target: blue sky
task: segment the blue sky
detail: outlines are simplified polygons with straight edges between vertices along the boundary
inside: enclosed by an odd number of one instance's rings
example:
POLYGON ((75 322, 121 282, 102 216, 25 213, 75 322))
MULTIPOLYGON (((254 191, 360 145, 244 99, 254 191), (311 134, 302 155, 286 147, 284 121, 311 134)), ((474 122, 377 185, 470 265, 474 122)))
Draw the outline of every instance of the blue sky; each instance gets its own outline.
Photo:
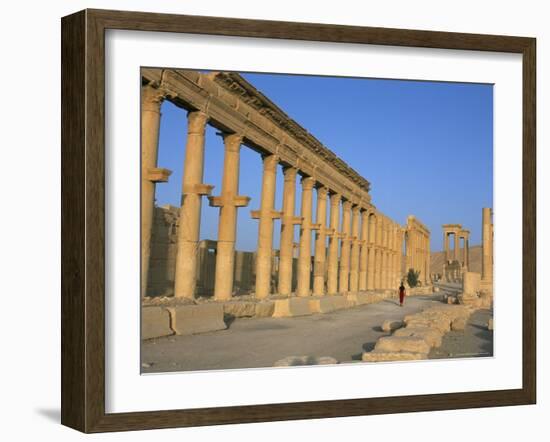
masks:
MULTIPOLYGON (((372 202, 384 213, 401 224, 405 224, 407 215, 414 214, 431 229, 431 247, 434 252, 442 249, 442 224, 459 223, 471 231, 470 246, 481 243, 481 207, 493 207, 493 85, 417 81, 365 79, 267 74, 241 74, 289 115, 356 170, 371 183, 372 202)), ((156 205, 179 205, 187 125, 186 112, 165 101, 162 110, 158 165, 174 171, 168 183, 157 185, 156 205)), ((237 244, 238 250, 255 250, 257 241, 257 221, 250 218, 250 210, 258 209, 261 189, 261 157, 244 145, 241 151, 241 172, 239 194, 252 197, 249 207, 239 210, 237 244)), ((207 127, 204 182, 215 185, 214 196, 220 191, 223 162, 223 144, 215 129, 207 127)), ((201 224, 201 239, 216 239, 219 209, 210 207, 204 199, 201 224)), ((282 172, 280 168, 277 179, 276 210, 282 207, 282 172)), ((280 224, 275 222, 274 246, 278 248, 280 224)), ((297 181, 296 214, 300 208, 300 187, 297 181)))

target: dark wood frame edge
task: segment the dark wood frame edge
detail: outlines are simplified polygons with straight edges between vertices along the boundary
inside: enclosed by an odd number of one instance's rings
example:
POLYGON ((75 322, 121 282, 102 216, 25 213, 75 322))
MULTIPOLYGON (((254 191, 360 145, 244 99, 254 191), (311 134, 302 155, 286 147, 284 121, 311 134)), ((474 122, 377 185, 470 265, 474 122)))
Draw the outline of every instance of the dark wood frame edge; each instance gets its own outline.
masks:
POLYGON ((62 178, 61 220, 62 226, 62 290, 61 309, 62 323, 62 364, 61 423, 84 432, 97 432, 304 419, 530 404, 536 403, 536 42, 535 38, 302 23, 100 10, 85 10, 62 18, 62 178), (105 414, 104 305, 104 195, 104 33, 106 29, 119 29, 304 40, 520 53, 523 57, 523 385, 521 389, 343 400, 110 414, 105 414))

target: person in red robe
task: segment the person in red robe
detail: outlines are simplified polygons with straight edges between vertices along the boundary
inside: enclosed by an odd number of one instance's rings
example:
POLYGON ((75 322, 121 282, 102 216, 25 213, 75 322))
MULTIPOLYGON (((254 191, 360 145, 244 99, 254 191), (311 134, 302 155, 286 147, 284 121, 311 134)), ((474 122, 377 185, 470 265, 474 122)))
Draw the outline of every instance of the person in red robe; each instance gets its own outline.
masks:
POLYGON ((401 282, 401 284, 399 288, 399 296, 400 306, 403 307, 404 300, 405 296, 405 288, 403 284, 403 282, 401 282))

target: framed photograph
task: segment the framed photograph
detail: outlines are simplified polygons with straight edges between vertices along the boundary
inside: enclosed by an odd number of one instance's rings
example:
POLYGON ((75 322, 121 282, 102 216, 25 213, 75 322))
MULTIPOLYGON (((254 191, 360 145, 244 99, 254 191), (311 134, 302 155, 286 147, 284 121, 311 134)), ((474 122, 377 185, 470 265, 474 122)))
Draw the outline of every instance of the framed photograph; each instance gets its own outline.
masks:
POLYGON ((98 10, 87 10, 62 18, 62 423, 85 433, 531 404, 536 402, 536 107, 535 103, 536 43, 534 38, 98 10))

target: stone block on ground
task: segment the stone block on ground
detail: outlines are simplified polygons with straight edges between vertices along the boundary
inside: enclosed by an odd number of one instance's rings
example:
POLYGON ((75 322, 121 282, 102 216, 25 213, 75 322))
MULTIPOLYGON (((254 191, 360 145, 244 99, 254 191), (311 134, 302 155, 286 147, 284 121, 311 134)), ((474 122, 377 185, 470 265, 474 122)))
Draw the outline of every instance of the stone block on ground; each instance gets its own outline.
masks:
POLYGON ((383 352, 375 350, 370 352, 366 352, 362 354, 362 362, 380 362, 399 361, 422 360, 427 359, 427 353, 396 352, 383 352))
POLYGON ((257 302, 255 306, 255 317, 260 318, 268 317, 272 317, 274 312, 275 307, 275 303, 272 301, 260 301, 262 302, 257 302))
POLYGON ((381 327, 384 332, 391 332, 400 328, 404 326, 404 322, 400 320, 385 320, 382 325, 381 327))
POLYGON ((428 353, 430 350, 430 346, 423 338, 407 336, 403 337, 397 336, 390 336, 379 338, 375 346, 375 350, 381 352, 398 352, 421 353, 428 353))
POLYGON ((488 322, 487 329, 491 331, 494 330, 494 323, 493 318, 490 318, 488 322))
POLYGON ((274 308, 273 317, 289 317, 310 315, 312 313, 310 307, 310 302, 309 297, 295 297, 293 298, 279 299, 274 301, 274 308))
POLYGON ((394 332, 393 336, 400 337, 415 337, 423 339, 430 347, 441 347, 443 333, 434 328, 428 327, 407 327, 399 329, 394 332))
POLYGON ((167 310, 170 312, 172 328, 177 335, 187 335, 222 330, 227 328, 224 319, 224 306, 220 303, 206 303, 208 304, 190 305, 167 307, 167 310))
POLYGON ((452 295, 447 297, 447 304, 457 304, 457 300, 456 296, 452 296, 452 295))
POLYGON ((319 297, 313 297, 309 299, 309 306, 311 313, 328 313, 334 311, 335 309, 334 303, 332 301, 329 296, 321 296, 319 297))
POLYGON ((300 366, 313 365, 323 365, 338 364, 339 362, 335 358, 327 356, 318 357, 312 356, 289 356, 275 362, 274 366, 277 367, 300 366))
POLYGON ((348 306, 352 306, 363 305, 371 303, 371 297, 366 293, 358 292, 360 293, 355 293, 346 295, 348 306))
POLYGON ((481 277, 480 273, 474 272, 463 272, 463 283, 462 290, 463 294, 468 295, 474 295, 478 293, 480 289, 481 277))
POLYGON ((451 330, 456 331, 464 331, 466 326, 467 321, 466 318, 462 317, 457 317, 459 318, 454 319, 451 324, 451 330))
POLYGON ((248 301, 229 301, 224 304, 224 312, 226 315, 230 315, 236 318, 247 317, 251 317, 255 316, 256 312, 256 303, 248 301))
POLYGON ((151 307, 142 307, 141 326, 141 339, 149 339, 159 337, 172 335, 174 332, 170 326, 170 314, 165 308, 152 306, 151 307))

